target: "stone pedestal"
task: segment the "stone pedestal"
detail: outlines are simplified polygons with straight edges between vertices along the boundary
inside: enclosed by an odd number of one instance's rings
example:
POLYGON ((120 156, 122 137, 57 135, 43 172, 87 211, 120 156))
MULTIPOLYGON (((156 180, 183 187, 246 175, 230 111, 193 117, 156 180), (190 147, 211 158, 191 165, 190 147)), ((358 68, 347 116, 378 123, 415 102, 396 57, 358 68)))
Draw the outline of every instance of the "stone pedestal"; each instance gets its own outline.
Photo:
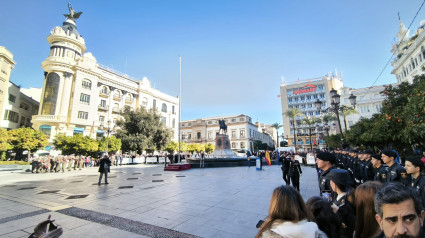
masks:
POLYGON ((229 136, 224 134, 218 134, 216 135, 215 144, 215 150, 212 154, 213 157, 218 158, 231 158, 235 157, 235 155, 231 149, 230 140, 229 141, 229 136))

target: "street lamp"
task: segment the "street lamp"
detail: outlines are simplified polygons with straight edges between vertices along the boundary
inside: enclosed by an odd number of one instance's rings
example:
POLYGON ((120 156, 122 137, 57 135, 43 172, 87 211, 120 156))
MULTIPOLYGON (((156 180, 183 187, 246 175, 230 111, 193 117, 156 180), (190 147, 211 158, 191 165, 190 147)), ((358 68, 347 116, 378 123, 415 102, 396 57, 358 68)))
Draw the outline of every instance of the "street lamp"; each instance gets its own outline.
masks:
MULTIPOLYGON (((111 133, 113 128, 110 128, 110 125, 112 121, 110 120, 107 121, 107 126, 106 130, 107 132, 106 141, 106 145, 105 152, 107 156, 108 154, 109 138, 110 133, 111 133)), ((100 127, 101 130, 105 129, 104 128, 103 123, 100 127)))
MULTIPOLYGON (((341 110, 342 111, 344 107, 340 107, 340 96, 335 89, 331 88, 333 89, 329 91, 331 98, 332 102, 331 103, 331 107, 321 110, 322 105, 323 101, 322 103, 318 98, 315 103, 316 109, 320 112, 318 113, 325 112, 333 112, 336 114, 337 118, 338 126, 341 139, 341 148, 344 148, 344 138, 341 126, 341 124, 339 116, 339 111, 341 110)), ((349 98, 351 104, 355 109, 356 101, 356 97, 352 93, 349 98)))

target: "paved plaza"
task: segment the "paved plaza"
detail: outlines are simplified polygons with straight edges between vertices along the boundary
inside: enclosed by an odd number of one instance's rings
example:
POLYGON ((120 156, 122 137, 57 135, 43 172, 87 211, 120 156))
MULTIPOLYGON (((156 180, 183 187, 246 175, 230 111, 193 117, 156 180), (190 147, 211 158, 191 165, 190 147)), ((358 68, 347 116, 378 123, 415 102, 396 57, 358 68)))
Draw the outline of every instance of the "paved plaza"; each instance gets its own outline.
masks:
MULTIPOLYGON (((63 237, 217 237, 254 237, 257 231, 255 224, 266 216, 272 190, 283 183, 280 166, 264 166, 262 171, 256 171, 255 167, 207 168, 174 172, 163 171, 164 165, 125 165, 111 168, 109 185, 97 185, 98 177, 97 167, 63 173, 37 174, 18 172, 0 172, 0 237, 28 237, 36 225, 50 214, 64 230, 63 237)), ((302 167, 304 173, 301 179, 301 193, 305 200, 319 193, 316 170, 309 167, 302 167)))

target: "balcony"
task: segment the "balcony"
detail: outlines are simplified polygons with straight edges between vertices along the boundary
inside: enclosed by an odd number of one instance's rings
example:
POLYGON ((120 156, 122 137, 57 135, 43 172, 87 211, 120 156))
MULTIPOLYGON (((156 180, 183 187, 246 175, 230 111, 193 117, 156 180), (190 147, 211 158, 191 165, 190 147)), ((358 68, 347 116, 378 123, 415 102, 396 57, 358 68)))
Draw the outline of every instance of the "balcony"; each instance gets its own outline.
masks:
POLYGON ((121 96, 123 95, 118 94, 114 94, 113 97, 113 99, 117 101, 121 101, 123 97, 121 96))
POLYGON ((65 122, 67 121, 67 117, 65 116, 47 115, 36 115, 32 116, 32 118, 33 121, 38 121, 43 122, 41 121, 48 122, 65 122))
POLYGON ((113 107, 112 110, 113 113, 120 113, 120 109, 117 107, 113 107))
POLYGON ((98 105, 98 109, 100 110, 107 111, 108 109, 108 105, 98 105))
POLYGON ((127 104, 131 105, 132 104, 132 100, 130 99, 126 99, 125 102, 125 104, 127 104))
POLYGON ((100 98, 101 97, 108 98, 109 96, 109 92, 101 91, 99 93, 100 98))

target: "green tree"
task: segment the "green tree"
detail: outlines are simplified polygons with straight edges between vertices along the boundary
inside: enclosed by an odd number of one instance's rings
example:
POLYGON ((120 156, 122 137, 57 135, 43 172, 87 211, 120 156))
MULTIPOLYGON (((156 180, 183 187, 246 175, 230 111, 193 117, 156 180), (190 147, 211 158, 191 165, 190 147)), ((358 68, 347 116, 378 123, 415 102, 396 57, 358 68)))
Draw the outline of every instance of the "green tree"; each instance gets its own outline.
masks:
POLYGON ((9 131, 8 133, 9 137, 9 142, 12 146, 17 155, 17 158, 21 158, 22 154, 25 150, 29 151, 28 156, 29 159, 30 154, 36 151, 40 148, 45 147, 48 143, 48 137, 41 132, 31 128, 25 127, 26 128, 21 128, 9 131))
POLYGON ((116 135, 122 142, 122 147, 124 151, 137 151, 137 153, 142 153, 145 149, 146 151, 161 150, 169 143, 171 133, 160 120, 160 116, 153 110, 148 111, 143 107, 132 111, 128 106, 122 112, 123 120, 116 122, 119 127, 116 135))
POLYGON ((108 140, 107 139, 106 137, 102 137, 98 142, 99 147, 99 151, 106 151, 106 144, 108 144, 108 153, 111 152, 115 152, 120 150, 122 145, 121 140, 117 138, 114 136, 110 136, 108 140))
POLYGON ((302 124, 308 125, 309 133, 309 139, 311 152, 313 150, 313 146, 311 138, 311 131, 313 127, 315 124, 320 122, 321 120, 319 118, 313 117, 305 117, 304 119, 303 117, 302 124))
POLYGON ((55 147, 59 150, 61 150, 63 154, 67 155, 71 154, 82 155, 91 155, 93 156, 98 150, 99 152, 99 146, 98 142, 94 139, 93 139, 88 136, 84 136, 81 134, 76 134, 72 136, 67 136, 63 134, 59 134, 61 135, 57 135, 53 143, 55 147))
POLYGON ((385 97, 385 98, 381 112, 384 116, 388 126, 388 131, 395 146, 401 148, 412 145, 419 144, 423 147, 425 143, 425 75, 421 75, 414 78, 412 84, 404 82, 396 86, 389 85, 382 93, 385 97))
POLYGON ((186 150, 184 150, 191 153, 198 152, 199 152, 203 150, 204 148, 204 146, 203 145, 198 143, 193 143, 195 144, 189 144, 186 146, 186 150))
POLYGON ((178 143, 174 141, 170 141, 172 142, 169 142, 163 150, 168 152, 169 153, 174 153, 172 152, 178 151, 179 147, 178 149, 178 143))
POLYGON ((279 146, 279 135, 278 131, 280 127, 281 129, 282 125, 276 122, 277 123, 272 124, 272 127, 276 129, 277 137, 276 146, 279 146))
POLYGON ((340 135, 330 135, 328 136, 324 139, 326 144, 328 145, 328 147, 332 148, 336 148, 340 147, 341 143, 341 139, 340 135))
POLYGON ((296 140, 297 129, 297 125, 296 118, 299 116, 305 115, 301 112, 301 110, 297 108, 291 108, 293 109, 288 109, 284 114, 285 116, 290 118, 292 120, 294 129, 294 141, 295 151, 297 147, 296 146, 297 138, 296 140))
POLYGON ((205 152, 209 154, 213 152, 215 150, 215 146, 213 144, 209 143, 205 145, 205 152))
POLYGON ((344 126, 346 132, 347 130, 347 122, 346 117, 350 115, 357 114, 358 114, 357 110, 354 109, 350 107, 344 106, 342 106, 342 110, 340 114, 343 118, 344 126))
POLYGON ((11 150, 13 148, 11 144, 9 142, 9 136, 7 130, 0 128, 0 152, 11 150))

